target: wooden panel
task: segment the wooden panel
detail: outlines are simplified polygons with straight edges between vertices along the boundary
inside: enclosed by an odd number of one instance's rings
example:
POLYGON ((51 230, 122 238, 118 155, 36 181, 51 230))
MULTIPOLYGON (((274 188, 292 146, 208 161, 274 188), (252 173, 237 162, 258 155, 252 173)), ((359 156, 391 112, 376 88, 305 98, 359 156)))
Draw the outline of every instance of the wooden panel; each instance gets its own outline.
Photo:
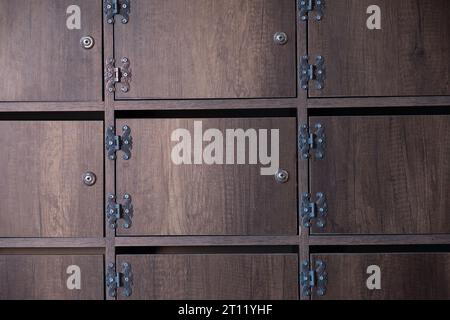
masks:
POLYGON ((0 38, 2 42, 0 48, 0 59, 2 63, 2 89, 0 93, 0 101, 96 101, 102 99, 102 22, 101 17, 102 1, 80 0, 60 0, 56 1, 48 0, 31 1, 27 0, 0 0, 0 38), (65 12, 70 5, 79 5, 81 12, 81 22, 80 29, 69 30, 65 24, 70 15, 65 12), (82 48, 79 40, 84 36, 92 36, 96 42, 93 48, 89 50, 82 48))
POLYGON ((115 57, 129 57, 132 69, 132 79, 131 88, 128 93, 117 92, 117 97, 127 99, 168 98, 172 99, 213 98, 296 97, 296 63, 295 59, 296 13, 294 0, 154 0, 150 1, 134 0, 131 8, 132 14, 127 25, 115 24, 115 57), (284 31, 288 36, 289 42, 284 45, 276 45, 273 39, 275 32, 284 31))
POLYGON ((450 201, 448 195, 450 191, 450 142, 448 134, 450 127, 450 116, 375 116, 367 117, 351 116, 329 117, 311 117, 311 123, 321 122, 325 127, 327 138, 327 149, 325 159, 312 161, 311 168, 311 192, 324 192, 328 200, 328 216, 326 229, 313 228, 313 233, 372 234, 409 234, 450 233, 450 216, 448 212, 450 201))
POLYGON ((318 97, 364 96, 406 96, 429 95, 450 95, 450 2, 446 0, 380 0, 375 2, 368 0, 328 0, 326 4, 325 16, 321 22, 310 19, 308 31, 309 53, 312 58, 321 53, 325 58, 327 76, 324 90, 320 91, 312 87, 309 96, 318 97), (368 6, 377 4, 381 9, 381 30, 369 30, 366 26, 366 20, 370 17, 366 13, 368 6))
POLYGON ((84 300, 100 300, 104 298, 103 256, 99 255, 81 255, 77 256, 73 255, 0 255, 0 300, 20 300, 24 299, 29 300, 39 299, 64 300, 73 300, 77 299, 84 300), (71 266, 75 266, 79 267, 80 275, 80 289, 72 287, 69 288, 67 283, 73 284, 71 276, 77 276, 79 273, 74 273, 73 269, 67 269, 71 266))
POLYGON ((314 299, 360 299, 364 300, 373 299, 450 299, 450 254, 445 253, 441 254, 327 254, 313 255, 314 260, 321 260, 325 262, 328 275, 327 293, 324 297, 315 296, 314 299), (368 290, 367 281, 372 289, 378 283, 373 278, 377 275, 373 269, 367 269, 371 266, 379 266, 380 279, 380 289, 368 290))
MULTIPOLYGON (((118 119, 118 127, 129 124, 133 138, 133 148, 131 160, 126 161, 119 157, 117 164, 117 189, 120 197, 127 192, 131 195, 134 208, 133 226, 129 229, 119 228, 118 234, 123 235, 292 235, 297 233, 296 170, 296 125, 295 118, 211 118, 203 119, 118 119), (203 132, 216 127, 224 136, 223 142, 226 146, 226 129, 241 128, 245 130, 252 128, 257 132, 261 129, 279 129, 279 166, 289 172, 290 178, 287 183, 281 184, 276 181, 274 175, 261 175, 261 168, 267 165, 249 164, 247 139, 246 165, 204 164, 191 165, 187 164, 175 165, 171 158, 172 148, 179 143, 171 141, 172 132, 177 129, 187 129, 194 140, 194 124, 201 121, 203 132)), ((203 142, 203 148, 210 144, 203 142)), ((225 160, 225 149, 223 153, 225 160)))
MULTIPOLYGON (((258 300, 279 300, 284 299, 289 300, 298 299, 298 257, 294 254, 214 254, 212 255, 152 255, 130 256, 124 255, 118 256, 118 264, 126 261, 131 264, 134 280, 132 299, 160 300, 164 299, 173 300, 209 299, 258 300)), ((125 299, 118 290, 120 299, 125 299)))
POLYGON ((0 155, 0 174, 2 181, 0 188, 0 199, 2 199, 2 208, 0 212, 0 237, 103 237, 103 121, 0 121, 0 133, 3 143, 0 155), (87 186, 83 183, 82 176, 85 171, 95 172, 98 181, 92 186, 87 186))

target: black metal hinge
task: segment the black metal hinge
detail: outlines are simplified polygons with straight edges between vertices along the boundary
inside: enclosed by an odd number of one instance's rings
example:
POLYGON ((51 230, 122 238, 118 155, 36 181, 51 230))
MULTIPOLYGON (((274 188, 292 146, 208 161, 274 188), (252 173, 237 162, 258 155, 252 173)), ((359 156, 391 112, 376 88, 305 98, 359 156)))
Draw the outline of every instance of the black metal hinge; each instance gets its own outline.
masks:
POLYGON ((315 293, 319 296, 324 296, 326 293, 326 288, 328 280, 328 276, 326 270, 326 263, 320 260, 316 260, 313 268, 310 261, 306 260, 301 264, 300 282, 302 294, 305 296, 311 296, 315 290, 315 293))
POLYGON ((111 263, 108 265, 106 277, 106 285, 109 297, 116 297, 117 295, 118 288, 123 288, 123 296, 130 297, 132 293, 133 277, 130 263, 124 262, 122 265, 122 272, 116 272, 116 267, 114 263, 111 263))
POLYGON ((115 160, 117 156, 117 152, 121 151, 124 153, 122 158, 125 160, 129 160, 131 157, 131 152, 133 141, 132 142, 131 130, 129 126, 126 125, 122 127, 122 136, 116 135, 114 126, 109 126, 106 133, 105 140, 105 145, 107 156, 110 160, 115 160))
POLYGON ((108 222, 109 227, 112 229, 116 229, 117 227, 118 220, 123 220, 123 228, 128 229, 132 226, 133 209, 132 200, 130 194, 125 194, 123 197, 123 203, 118 203, 115 195, 109 193, 106 205, 106 215, 108 222))
POLYGON ((325 128, 319 123, 315 125, 315 131, 311 132, 307 124, 300 125, 298 135, 298 146, 299 152, 301 157, 306 160, 311 157, 311 151, 314 151, 314 155, 317 160, 321 160, 325 158, 326 141, 325 128))
POLYGON ((104 10, 106 17, 106 19, 108 24, 114 24, 115 22, 115 16, 118 15, 122 16, 121 20, 120 21, 124 24, 128 23, 129 19, 130 9, 130 0, 105 0, 104 3, 104 10))
POLYGON ((119 82, 121 86, 120 89, 123 93, 127 93, 130 90, 131 74, 130 62, 128 58, 124 57, 120 59, 122 66, 117 68, 115 64, 115 59, 111 58, 106 60, 104 79, 105 77, 105 83, 107 92, 111 93, 116 91, 115 85, 119 82))
POLYGON ((309 85, 310 81, 316 81, 316 90, 323 90, 325 83, 325 60, 323 56, 319 55, 316 58, 316 64, 309 64, 309 57, 305 55, 301 58, 300 73, 300 84, 302 89, 307 90, 309 89, 309 85))
POLYGON ((325 0, 298 0, 299 13, 301 21, 307 21, 309 12, 315 12, 315 18, 317 21, 321 21, 324 15, 325 4, 325 0))
POLYGON ((314 201, 311 200, 311 194, 307 193, 303 193, 301 202, 300 207, 300 214, 303 227, 310 228, 314 220, 318 228, 324 228, 326 224, 326 219, 328 210, 326 197, 324 193, 320 192, 316 194, 316 200, 314 201))

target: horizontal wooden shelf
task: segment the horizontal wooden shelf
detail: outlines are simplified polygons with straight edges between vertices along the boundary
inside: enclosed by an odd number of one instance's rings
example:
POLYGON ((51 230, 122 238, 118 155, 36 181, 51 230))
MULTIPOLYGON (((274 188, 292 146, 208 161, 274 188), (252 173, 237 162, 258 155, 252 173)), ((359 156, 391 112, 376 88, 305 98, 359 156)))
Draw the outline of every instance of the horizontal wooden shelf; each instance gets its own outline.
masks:
POLYGON ((174 246, 285 246, 295 246, 299 245, 299 236, 194 236, 159 236, 154 236, 152 237, 115 237, 115 243, 116 247, 151 247, 174 246))
POLYGON ((84 112, 89 111, 104 111, 105 107, 103 102, 0 102, 0 113, 3 112, 53 112, 80 111, 84 112))
POLYGON ((279 99, 276 98, 272 99, 237 99, 217 100, 213 99, 191 100, 119 100, 114 102, 115 110, 186 110, 205 109, 209 110, 214 109, 259 109, 282 108, 297 108, 300 104, 300 100, 296 98, 289 98, 279 99))
POLYGON ((357 108, 372 107, 420 107, 433 106, 437 107, 442 106, 450 106, 450 96, 439 96, 421 97, 369 97, 341 98, 312 98, 307 100, 307 108, 348 108, 353 107, 357 108))
POLYGON ((309 246, 350 246, 354 245, 358 246, 363 245, 428 245, 432 244, 437 245, 445 245, 450 244, 450 234, 448 235, 326 235, 322 236, 318 235, 309 237, 309 246))
POLYGON ((106 239, 102 238, 0 238, 0 248, 102 248, 106 246, 106 239))

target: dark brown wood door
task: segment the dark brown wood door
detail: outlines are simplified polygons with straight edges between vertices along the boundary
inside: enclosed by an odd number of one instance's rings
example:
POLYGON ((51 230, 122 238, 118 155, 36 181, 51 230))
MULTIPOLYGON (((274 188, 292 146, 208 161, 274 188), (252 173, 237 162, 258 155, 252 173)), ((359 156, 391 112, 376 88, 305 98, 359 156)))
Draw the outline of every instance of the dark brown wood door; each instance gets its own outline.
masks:
POLYGON ((104 271, 103 257, 100 255, 0 255, 0 300, 100 300, 104 299, 104 271))
POLYGON ((42 0, 38 1, 20 0, 11 1, 7 0, 0 0, 0 37, 1 41, 0 50, 0 59, 2 63, 2 89, 0 93, 0 101, 97 101, 102 99, 102 1, 80 0, 42 0), (79 41, 86 36, 94 38, 94 46, 90 49, 84 49, 79 41))
MULTIPOLYGON (((145 300, 169 300, 214 299, 225 300, 229 299, 238 300, 293 300, 298 299, 298 258, 296 254, 193 254, 189 255, 185 254, 174 255, 168 254, 161 255, 121 255, 117 257, 118 265, 127 261, 131 266, 133 277, 133 292, 130 299, 145 300)), ((120 289, 119 289, 118 297, 125 300, 120 289)))
POLYGON ((103 121, 0 121, 0 133, 3 145, 0 154, 0 175, 1 179, 0 190, 1 207, 0 214, 0 237, 92 237, 103 236, 104 223, 103 216, 104 191, 103 186, 103 121), (96 183, 90 187, 84 183, 83 176, 87 171, 96 174, 96 183))
POLYGON ((365 300, 372 299, 384 300, 389 299, 393 300, 406 299, 450 299, 450 254, 424 253, 414 254, 313 254, 313 262, 319 260, 325 262, 328 281, 326 288, 326 294, 322 296, 313 295, 314 299, 344 300, 359 299, 365 300))
POLYGON ((450 2, 446 0, 380 0, 375 2, 368 0, 328 0, 326 4, 325 15, 320 23, 310 18, 308 30, 309 55, 314 59, 316 55, 322 55, 325 59, 326 73, 325 88, 317 91, 312 85, 309 94, 313 97, 372 96, 408 96, 431 95, 450 95, 450 2), (366 24, 372 14, 367 14, 368 8, 376 3, 381 11, 381 29, 369 29, 366 24))
POLYGON ((325 159, 311 161, 311 189, 313 193, 324 192, 328 201, 327 226, 323 229, 314 226, 313 233, 370 234, 413 234, 450 233, 450 216, 447 211, 450 206, 450 137, 450 117, 445 115, 433 115, 423 116, 406 115, 402 116, 343 116, 311 117, 311 124, 320 123, 325 127, 327 148, 325 159))
POLYGON ((117 124, 118 128, 129 125, 133 139, 133 148, 130 160, 124 160, 119 156, 117 162, 117 182, 118 198, 126 194, 131 195, 134 212, 132 227, 126 230, 119 225, 118 235, 297 235, 296 156, 296 118, 209 118, 207 119, 118 119, 117 124), (275 178, 275 174, 263 175, 261 169, 276 166, 287 171, 289 178, 286 183, 279 183, 275 178), (227 130, 241 129, 249 134, 247 139, 227 139, 227 130), (273 154, 272 165, 263 165, 261 154, 266 154, 265 149, 268 145, 273 154), (192 164, 178 164, 171 156, 184 154, 192 164), (204 154, 216 154, 217 163, 209 164, 204 154), (257 148, 259 154, 256 164, 251 164, 250 149, 256 157, 257 148), (179 141, 187 142, 188 146, 182 151, 174 149, 179 145, 179 141), (181 130, 191 137, 177 138, 175 130, 181 130), (207 137, 208 133, 213 134, 209 137, 211 142, 202 142, 202 137, 207 137), (245 160, 238 164, 240 154, 245 156, 245 160), (211 143, 215 141, 215 152, 211 151, 211 143), (245 144, 245 154, 238 151, 245 144), (227 164, 230 154, 234 164, 227 164), (279 157, 275 149, 279 142, 279 157), (279 164, 275 166, 277 157, 279 164))
POLYGON ((115 96, 121 99, 153 99, 234 98, 296 97, 296 5, 294 0, 151 0, 134 0, 131 4, 130 21, 126 24, 116 23, 114 27, 115 33, 115 55, 117 59, 124 57, 129 58, 132 70, 132 81, 130 91, 124 94, 119 89, 115 96), (274 35, 278 32, 285 32, 289 41, 283 45, 274 44, 274 35))

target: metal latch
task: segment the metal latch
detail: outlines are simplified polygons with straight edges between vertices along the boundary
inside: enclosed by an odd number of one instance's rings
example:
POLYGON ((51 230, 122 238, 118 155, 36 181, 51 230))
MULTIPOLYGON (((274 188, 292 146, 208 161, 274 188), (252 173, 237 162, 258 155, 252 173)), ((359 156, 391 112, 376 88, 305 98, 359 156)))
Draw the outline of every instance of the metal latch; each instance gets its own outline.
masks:
POLYGON ((303 296, 311 296, 313 292, 313 288, 318 296, 324 296, 326 293, 326 287, 328 279, 326 268, 326 264, 321 260, 316 260, 315 263, 314 270, 309 260, 305 260, 302 264, 301 268, 300 279, 300 283, 303 296))
POLYGON ((326 218, 328 210, 327 204, 326 197, 324 193, 320 192, 316 194, 316 201, 311 201, 311 193, 303 193, 302 198, 300 209, 301 211, 301 217, 302 225, 306 228, 310 228, 314 219, 316 223, 316 226, 320 228, 324 228, 326 224, 326 218))
POLYGON ((133 214, 133 206, 131 201, 131 197, 128 193, 123 196, 123 204, 118 203, 115 195, 109 193, 106 208, 106 215, 108 222, 109 227, 112 229, 117 229, 117 221, 121 219, 124 220, 123 227, 128 230, 131 227, 133 214))
POLYGON ((316 81, 316 89, 321 91, 324 87, 325 81, 325 60, 323 56, 319 55, 316 58, 316 65, 309 64, 309 57, 305 55, 301 58, 300 75, 300 80, 301 88, 305 90, 309 89, 309 81, 316 81))
POLYGON ((314 150, 314 155, 316 159, 320 160, 324 159, 325 155, 326 141, 325 130, 323 126, 319 123, 315 125, 315 131, 310 133, 308 125, 304 124, 299 127, 299 131, 298 144, 299 152, 302 158, 306 160, 311 157, 311 151, 314 150))
POLYGON ((118 15, 122 16, 121 21, 124 24, 128 23, 129 19, 130 9, 130 0, 105 0, 104 3, 104 10, 106 17, 107 23, 112 25, 115 21, 115 16, 118 15))
POLYGON ((315 11, 316 13, 315 18, 317 21, 321 21, 324 15, 325 4, 325 0, 298 0, 298 4, 300 13, 299 12, 300 18, 303 22, 304 21, 308 20, 308 16, 309 12, 311 12, 315 11))
POLYGON ((130 263, 124 262, 122 265, 122 272, 116 272, 116 267, 114 263, 110 263, 107 268, 106 283, 107 290, 110 297, 116 297, 118 288, 123 288, 123 296, 130 297, 132 293, 133 277, 130 263))
POLYGON ((117 156, 117 152, 121 151, 124 153, 122 158, 125 160, 129 160, 131 157, 132 142, 131 130, 129 126, 126 125, 122 127, 122 136, 116 135, 114 126, 108 126, 105 139, 105 146, 108 158, 111 160, 115 160, 117 156))
POLYGON ((106 90, 111 93, 116 91, 115 85, 118 83, 122 84, 120 89, 123 93, 127 93, 130 89, 131 75, 130 61, 127 57, 123 57, 120 61, 121 61, 122 65, 121 67, 116 67, 114 58, 107 59, 105 67, 105 76, 106 90))

